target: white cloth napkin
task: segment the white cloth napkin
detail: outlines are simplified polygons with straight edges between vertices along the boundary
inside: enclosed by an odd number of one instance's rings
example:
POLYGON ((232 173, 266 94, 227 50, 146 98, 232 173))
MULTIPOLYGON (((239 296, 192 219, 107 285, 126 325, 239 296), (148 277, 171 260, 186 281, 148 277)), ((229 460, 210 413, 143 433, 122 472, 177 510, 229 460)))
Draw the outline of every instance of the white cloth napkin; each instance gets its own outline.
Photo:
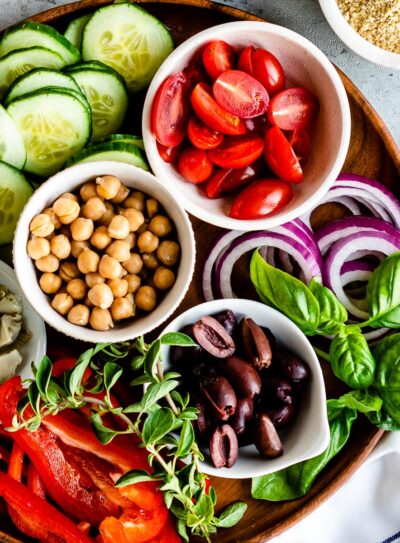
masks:
POLYGON ((327 501, 302 521, 281 535, 273 539, 274 543, 400 543, 400 432, 393 432, 385 435, 381 441, 365 462, 347 482, 327 501))

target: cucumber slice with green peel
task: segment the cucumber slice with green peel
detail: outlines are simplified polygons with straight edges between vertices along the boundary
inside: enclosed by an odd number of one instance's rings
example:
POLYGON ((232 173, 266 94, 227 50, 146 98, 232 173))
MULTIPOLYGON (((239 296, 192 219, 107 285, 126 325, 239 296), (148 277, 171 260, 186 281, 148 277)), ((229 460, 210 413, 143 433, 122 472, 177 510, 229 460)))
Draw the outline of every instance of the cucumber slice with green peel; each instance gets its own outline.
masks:
POLYGON ((27 201, 33 193, 33 189, 27 181, 22 172, 10 165, 0 160, 0 245, 5 245, 11 243, 14 235, 14 231, 20 215, 27 201))
POLYGON ((13 120, 4 108, 0 104, 0 160, 9 164, 21 170, 24 166, 26 161, 26 151, 24 142, 13 120))
POLYGON ((147 86, 161 64, 172 51, 174 46, 172 37, 166 26, 152 15, 135 4, 125 3, 123 4, 113 4, 98 9, 86 25, 84 30, 82 44, 82 56, 84 60, 98 60, 114 68, 125 80, 130 92, 135 92, 147 86))
POLYGON ((26 21, 7 30, 0 42, 0 56, 3 56, 12 51, 20 49, 39 46, 49 49, 60 55, 64 60, 65 64, 72 64, 78 62, 80 58, 80 51, 73 45, 62 35, 53 28, 47 25, 30 21, 26 21))
POLYGON ((112 73, 95 69, 96 70, 87 68, 70 72, 71 77, 75 80, 86 97, 90 105, 92 112, 92 128, 93 126, 92 140, 96 141, 116 131, 121 125, 124 119, 128 105, 128 96, 125 84, 121 77, 116 72, 112 73))
POLYGON ((86 14, 72 20, 69 24, 64 34, 64 37, 77 48, 80 49, 81 47, 82 39, 84 28, 90 18, 91 18, 92 14, 86 14))
POLYGON ((24 94, 47 87, 59 87, 74 90, 80 92, 80 88, 73 78, 68 75, 52 69, 44 68, 36 68, 16 79, 10 88, 5 98, 5 104, 7 105, 14 99, 24 94))
POLYGON ((112 142, 128 143, 139 147, 140 149, 145 150, 143 140, 141 137, 135 135, 123 134, 112 134, 102 139, 99 143, 114 143, 112 142))
POLYGON ((91 117, 90 112, 84 104, 74 93, 75 91, 54 88, 50 90, 45 89, 21 96, 10 103, 7 110, 13 119, 25 143, 27 155, 25 170, 40 176, 48 176, 56 172, 66 160, 84 147, 91 135, 91 117))
POLYGON ((99 61, 89 61, 85 62, 80 62, 76 64, 70 66, 66 66, 62 72, 70 74, 71 72, 87 68, 91 69, 95 69, 112 73, 113 73, 117 72, 112 68, 99 61))
POLYGON ((13 82, 20 76, 38 67, 45 67, 59 70, 65 66, 65 62, 61 56, 51 50, 41 47, 30 47, 32 48, 21 49, 11 52, 0 58, 0 98, 2 97, 13 82))
POLYGON ((141 168, 147 171, 149 170, 147 163, 140 148, 131 144, 118 142, 102 144, 100 143, 87 147, 72 157, 65 163, 64 167, 68 167, 74 164, 95 161, 101 161, 106 160, 127 163, 141 168))

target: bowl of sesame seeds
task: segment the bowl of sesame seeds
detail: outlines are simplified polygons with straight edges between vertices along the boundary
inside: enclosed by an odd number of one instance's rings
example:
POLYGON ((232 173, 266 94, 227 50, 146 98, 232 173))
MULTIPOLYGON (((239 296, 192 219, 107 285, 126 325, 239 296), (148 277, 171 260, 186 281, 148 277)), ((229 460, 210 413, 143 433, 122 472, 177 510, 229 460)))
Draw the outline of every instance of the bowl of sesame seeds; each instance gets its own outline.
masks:
POLYGON ((350 48, 361 56, 377 64, 394 69, 400 69, 400 0, 319 0, 321 8, 329 24, 341 40, 350 48))

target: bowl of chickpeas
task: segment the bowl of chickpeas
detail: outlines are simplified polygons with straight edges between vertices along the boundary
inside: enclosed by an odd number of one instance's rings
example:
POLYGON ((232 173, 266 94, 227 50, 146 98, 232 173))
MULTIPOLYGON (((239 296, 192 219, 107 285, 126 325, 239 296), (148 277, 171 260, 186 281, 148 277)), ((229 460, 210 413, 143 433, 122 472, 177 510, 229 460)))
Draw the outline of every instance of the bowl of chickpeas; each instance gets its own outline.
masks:
POLYGON ((68 336, 91 342, 116 342, 135 338, 154 329, 169 317, 181 302, 189 286, 194 271, 195 257, 195 244, 193 231, 187 213, 162 182, 149 173, 130 165, 116 162, 94 162, 76 165, 58 173, 42 184, 29 200, 22 213, 15 233, 13 249, 14 267, 21 287, 32 306, 47 323, 68 336))

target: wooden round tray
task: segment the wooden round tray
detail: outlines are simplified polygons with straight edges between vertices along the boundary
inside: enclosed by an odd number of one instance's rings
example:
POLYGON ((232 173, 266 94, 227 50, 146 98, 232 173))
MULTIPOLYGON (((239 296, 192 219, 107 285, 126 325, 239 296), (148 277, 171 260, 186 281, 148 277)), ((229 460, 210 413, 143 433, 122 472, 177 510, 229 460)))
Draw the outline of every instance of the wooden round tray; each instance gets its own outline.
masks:
MULTIPOLYGON (((289 502, 277 503, 252 500, 250 492, 250 480, 241 481, 216 478, 212 481, 217 490, 219 508, 237 499, 245 500, 248 504, 248 511, 240 524, 231 530, 220 530, 215 541, 222 543, 262 543, 279 534, 306 516, 331 495, 353 474, 381 439, 383 432, 371 426, 364 417, 360 416, 344 449, 328 466, 318 478, 311 491, 304 498, 289 502)), ((349 97, 352 116, 352 130, 350 147, 343 170, 375 178, 386 184, 399 195, 400 152, 382 121, 361 93, 345 75, 338 70, 342 79, 349 97)), ((263 20, 255 16, 240 10, 203 0, 138 0, 151 12, 165 22, 172 31, 177 45, 192 35, 208 27, 238 19, 251 20, 263 20)), ((192 218, 197 240, 197 264, 194 281, 178 312, 203 301, 200 286, 201 268, 210 243, 219 235, 219 229, 192 218)), ((84 0, 52 9, 31 18, 36 21, 53 24, 62 31, 70 19, 89 10, 112 2, 108 0, 84 0)), ((337 397, 344 390, 343 385, 334 378, 329 367, 322 362, 329 397, 337 397)), ((124 128, 136 134, 140 128, 140 119, 133 116, 131 125, 124 128)), ((20 541, 0 530, 0 541, 9 543, 20 541)))

